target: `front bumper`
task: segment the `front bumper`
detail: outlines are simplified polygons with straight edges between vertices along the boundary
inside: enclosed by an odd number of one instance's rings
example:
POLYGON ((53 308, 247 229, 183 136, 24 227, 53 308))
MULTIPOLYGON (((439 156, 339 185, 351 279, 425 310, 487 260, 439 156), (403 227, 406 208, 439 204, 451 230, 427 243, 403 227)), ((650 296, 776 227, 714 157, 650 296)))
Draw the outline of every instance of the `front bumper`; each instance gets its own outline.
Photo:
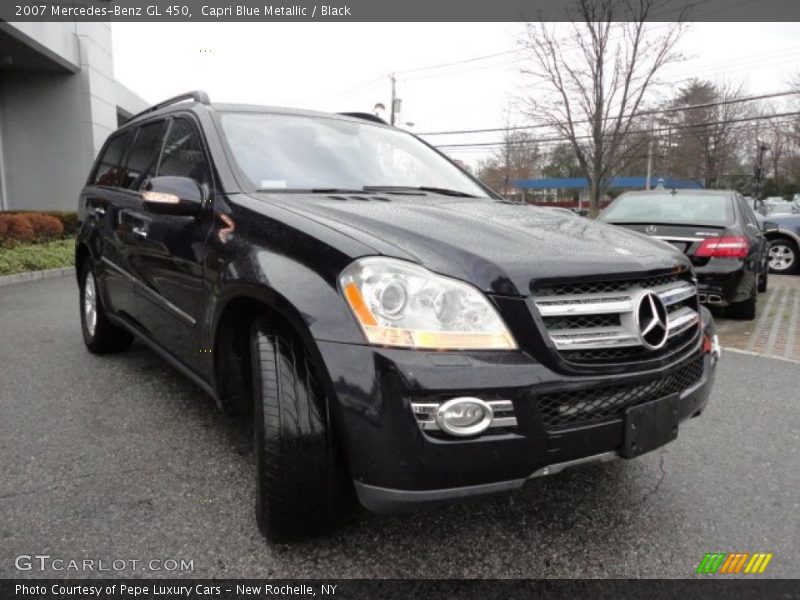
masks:
POLYGON ((556 373, 523 352, 434 353, 323 342, 317 343, 328 371, 338 427, 346 446, 353 481, 361 503, 374 512, 397 512, 417 507, 520 488, 529 477, 549 474, 574 464, 615 458, 623 443, 625 425, 621 416, 566 429, 548 430, 536 401, 539 395, 654 381, 694 362, 700 369, 698 379, 680 392, 679 410, 681 422, 698 415, 706 407, 713 382, 716 358, 700 346, 668 368, 658 371, 645 371, 623 376, 575 376, 556 373), (439 438, 423 432, 411 410, 412 400, 452 397, 458 395, 510 399, 514 405, 517 427, 472 438, 439 438))

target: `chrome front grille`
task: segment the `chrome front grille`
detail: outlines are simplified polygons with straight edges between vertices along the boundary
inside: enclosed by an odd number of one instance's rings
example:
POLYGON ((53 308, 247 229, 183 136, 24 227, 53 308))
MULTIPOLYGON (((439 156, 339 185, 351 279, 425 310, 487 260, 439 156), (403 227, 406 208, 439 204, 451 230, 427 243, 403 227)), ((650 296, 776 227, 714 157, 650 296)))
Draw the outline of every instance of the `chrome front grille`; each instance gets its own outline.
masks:
POLYGON ((654 358, 683 348, 697 336, 699 320, 696 285, 684 274, 670 274, 661 276, 619 281, 612 281, 571 283, 534 289, 533 302, 542 319, 546 332, 556 349, 565 359, 575 362, 616 362, 654 358), (636 314, 641 300, 650 292, 657 296, 666 311, 668 329, 665 343, 659 349, 651 349, 644 343, 642 331, 636 314))

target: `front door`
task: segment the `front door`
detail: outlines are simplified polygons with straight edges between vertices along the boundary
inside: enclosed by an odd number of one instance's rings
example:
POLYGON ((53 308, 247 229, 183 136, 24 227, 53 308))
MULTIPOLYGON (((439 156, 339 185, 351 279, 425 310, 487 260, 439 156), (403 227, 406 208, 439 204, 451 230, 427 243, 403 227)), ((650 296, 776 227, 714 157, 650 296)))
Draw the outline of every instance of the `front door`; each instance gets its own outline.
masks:
MULTIPOLYGON (((197 368, 203 351, 202 321, 204 309, 203 268, 206 240, 213 222, 213 211, 207 205, 200 215, 191 217, 154 214, 142 209, 144 233, 136 245, 132 260, 136 271, 141 278, 142 285, 138 287, 137 320, 152 338, 190 367, 197 368)), ((190 177, 208 189, 213 189, 209 164, 199 129, 189 117, 175 117, 169 121, 156 175, 190 177)))

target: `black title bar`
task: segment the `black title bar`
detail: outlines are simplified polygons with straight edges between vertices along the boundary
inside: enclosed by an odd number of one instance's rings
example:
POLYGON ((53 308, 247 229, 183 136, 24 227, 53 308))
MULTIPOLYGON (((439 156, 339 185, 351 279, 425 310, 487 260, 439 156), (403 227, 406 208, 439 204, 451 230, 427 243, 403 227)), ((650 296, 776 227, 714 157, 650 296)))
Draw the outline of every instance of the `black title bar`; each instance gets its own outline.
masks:
MULTIPOLYGON (((268 0, 1 0, 0 5, 0 21, 108 21, 149 22, 287 22, 310 21, 341 22, 478 22, 573 21, 571 9, 575 3, 571 0, 351 0, 288 0, 284 2, 268 0)), ((800 3, 792 0, 656 0, 649 21, 674 21, 680 19, 701 22, 743 22, 800 21, 800 3)), ((616 20, 625 20, 624 15, 618 11, 616 20)))

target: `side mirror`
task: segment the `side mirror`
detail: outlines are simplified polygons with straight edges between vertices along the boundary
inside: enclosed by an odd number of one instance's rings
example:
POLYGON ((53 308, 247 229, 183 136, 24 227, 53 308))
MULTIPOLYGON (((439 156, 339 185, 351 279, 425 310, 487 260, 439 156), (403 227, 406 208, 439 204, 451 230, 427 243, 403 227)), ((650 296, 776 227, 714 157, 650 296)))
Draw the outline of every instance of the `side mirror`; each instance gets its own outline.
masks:
POLYGON ((160 176, 152 179, 146 184, 141 193, 144 206, 148 211, 158 214, 181 216, 193 216, 200 213, 207 195, 206 191, 194 180, 188 177, 160 176))

